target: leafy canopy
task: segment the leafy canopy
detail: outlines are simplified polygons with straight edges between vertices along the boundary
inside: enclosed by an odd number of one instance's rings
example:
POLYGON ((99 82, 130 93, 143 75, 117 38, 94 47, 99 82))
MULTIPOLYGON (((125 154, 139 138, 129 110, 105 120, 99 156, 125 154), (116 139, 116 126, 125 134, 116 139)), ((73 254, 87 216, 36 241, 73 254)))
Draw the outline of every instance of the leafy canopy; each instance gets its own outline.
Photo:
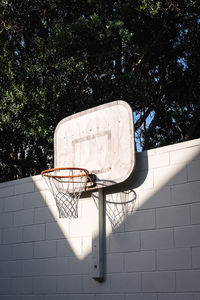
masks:
POLYGON ((199 89, 200 85, 199 67, 200 63, 200 14, 199 1, 185 0, 169 0, 165 1, 141 0, 134 1, 130 0, 119 1, 107 0, 56 0, 29 0, 25 1, 11 0, 2 0, 0 4, 0 138, 0 172, 2 181, 33 175, 52 165, 53 155, 53 133, 57 124, 62 118, 82 110, 104 103, 120 99, 128 101, 134 110, 137 148, 141 150, 199 137, 200 127, 199 115, 200 111, 199 89))

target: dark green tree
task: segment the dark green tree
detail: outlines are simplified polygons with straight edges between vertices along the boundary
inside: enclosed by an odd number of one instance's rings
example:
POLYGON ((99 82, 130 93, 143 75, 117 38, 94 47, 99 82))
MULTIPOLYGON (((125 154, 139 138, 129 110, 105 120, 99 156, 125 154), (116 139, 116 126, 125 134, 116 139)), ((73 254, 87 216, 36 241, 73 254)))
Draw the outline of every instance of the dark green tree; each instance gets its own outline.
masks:
POLYGON ((57 124, 62 118, 82 110, 104 103, 120 99, 126 100, 133 107, 135 118, 136 140, 138 149, 147 149, 199 137, 200 127, 200 100, 199 96, 200 80, 199 70, 200 60, 200 12, 199 1, 185 0, 169 0, 165 1, 141 0, 134 1, 94 0, 44 0, 40 1, 34 0, 21 1, 15 0, 0 0, 0 7, 0 175, 0 180, 3 181, 37 174, 43 169, 53 164, 53 133, 57 124))

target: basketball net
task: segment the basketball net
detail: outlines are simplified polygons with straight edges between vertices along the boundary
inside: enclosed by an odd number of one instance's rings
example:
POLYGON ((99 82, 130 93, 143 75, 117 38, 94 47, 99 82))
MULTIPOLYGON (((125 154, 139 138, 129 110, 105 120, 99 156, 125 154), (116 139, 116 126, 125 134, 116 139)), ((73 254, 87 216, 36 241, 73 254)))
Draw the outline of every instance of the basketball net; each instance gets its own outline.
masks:
POLYGON ((84 169, 74 168, 59 168, 55 169, 46 170, 41 173, 50 189, 55 199, 59 214, 59 218, 69 218, 69 219, 78 217, 78 204, 81 194, 85 189, 87 181, 88 175, 88 171, 84 169))

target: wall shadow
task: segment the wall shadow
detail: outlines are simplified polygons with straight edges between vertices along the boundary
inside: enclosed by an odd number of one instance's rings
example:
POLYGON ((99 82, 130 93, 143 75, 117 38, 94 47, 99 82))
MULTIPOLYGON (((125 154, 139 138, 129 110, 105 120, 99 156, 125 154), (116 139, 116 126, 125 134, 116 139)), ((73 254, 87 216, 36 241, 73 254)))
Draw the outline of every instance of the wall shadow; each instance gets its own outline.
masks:
MULTIPOLYGON (((172 165, 162 164, 167 174, 160 174, 157 167, 149 168, 148 151, 137 156, 136 168, 132 175, 127 182, 114 186, 105 189, 106 203, 105 213, 107 217, 105 221, 105 280, 101 284, 91 279, 91 266, 92 262, 91 249, 91 224, 96 217, 95 198, 93 204, 90 198, 80 199, 80 208, 81 218, 73 220, 59 219, 53 199, 43 184, 40 176, 0 185, 1 238, 0 253, 0 299, 35 299, 39 300, 62 299, 101 299, 95 295, 103 294, 142 295, 151 295, 152 299, 157 299, 156 295, 169 292, 173 293, 177 292, 176 287, 167 287, 168 279, 165 288, 159 286, 159 279, 156 286, 151 288, 152 282, 148 281, 148 274, 154 272, 162 277, 162 271, 166 274, 167 268, 157 270, 156 263, 154 266, 142 264, 144 269, 124 263, 131 253, 147 252, 154 255, 157 249, 173 249, 177 247, 187 248, 184 243, 186 235, 177 230, 176 234, 180 244, 176 245, 174 241, 174 230, 169 231, 169 227, 178 228, 181 224, 176 224, 166 220, 169 212, 163 210, 167 208, 173 210, 179 206, 187 208, 191 205, 200 201, 197 194, 193 198, 189 198, 190 192, 200 190, 197 186, 200 180, 194 166, 200 159, 199 152, 193 153, 185 162, 172 165), (158 229, 163 231, 163 247, 150 243, 151 233, 155 233, 158 229), (141 287, 141 276, 145 272, 146 284, 141 287), (173 168, 179 164, 177 168, 172 170, 170 178, 168 168, 173 168), (119 202, 123 203, 125 209, 119 209, 119 202), (164 230, 168 231, 168 235, 165 236, 164 230), (115 222, 115 218, 119 217, 119 221, 115 222), (158 211, 161 219, 158 219, 158 211), (122 279, 125 273, 126 279, 122 279)), ((186 213, 182 218, 183 225, 191 226, 191 220, 185 209, 186 213)), ((178 270, 172 266, 167 269, 175 274, 178 270)), ((200 245, 198 238, 196 244, 191 241, 190 247, 200 245)), ((193 266, 189 265, 184 270, 191 270, 193 266)), ((190 292, 199 292, 198 287, 190 292)))

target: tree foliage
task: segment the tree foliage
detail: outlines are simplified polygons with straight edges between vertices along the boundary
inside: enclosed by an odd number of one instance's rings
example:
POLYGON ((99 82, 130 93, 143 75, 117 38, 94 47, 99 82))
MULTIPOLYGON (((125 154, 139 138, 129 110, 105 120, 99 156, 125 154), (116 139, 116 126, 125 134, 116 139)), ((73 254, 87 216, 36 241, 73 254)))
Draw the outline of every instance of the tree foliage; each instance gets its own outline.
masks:
POLYGON ((52 165, 53 153, 53 133, 57 123, 63 118, 74 113, 100 104, 120 99, 126 100, 133 107, 135 119, 136 139, 138 149, 147 149, 199 137, 200 127, 200 99, 199 95, 200 81, 199 69, 200 61, 200 12, 199 1, 191 0, 169 0, 165 1, 141 0, 134 1, 130 0, 67 0, 29 0, 25 1, 11 0, 1 0, 0 5, 0 150, 0 163, 1 181, 38 174, 42 169, 52 165))

